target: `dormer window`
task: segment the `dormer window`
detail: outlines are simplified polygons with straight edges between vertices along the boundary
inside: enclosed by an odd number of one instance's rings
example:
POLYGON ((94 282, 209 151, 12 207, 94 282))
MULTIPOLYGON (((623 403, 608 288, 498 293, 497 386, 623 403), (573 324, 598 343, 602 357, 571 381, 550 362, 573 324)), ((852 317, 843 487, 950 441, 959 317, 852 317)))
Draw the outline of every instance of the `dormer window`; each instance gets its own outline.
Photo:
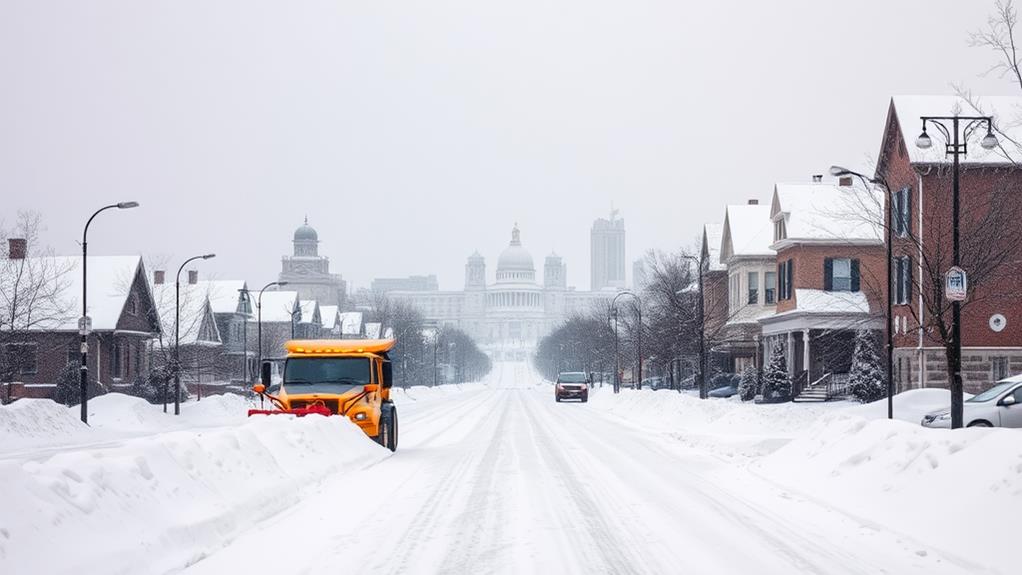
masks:
POLYGON ((776 242, 781 240, 786 239, 786 230, 785 223, 783 215, 781 215, 774 221, 774 241, 776 242))

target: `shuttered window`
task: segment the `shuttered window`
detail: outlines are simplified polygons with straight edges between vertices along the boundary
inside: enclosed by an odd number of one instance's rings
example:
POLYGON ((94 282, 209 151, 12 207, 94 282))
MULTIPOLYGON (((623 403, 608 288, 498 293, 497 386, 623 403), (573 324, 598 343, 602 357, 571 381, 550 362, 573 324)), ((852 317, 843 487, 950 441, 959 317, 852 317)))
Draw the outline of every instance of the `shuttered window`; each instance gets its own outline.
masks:
POLYGON ((848 258, 826 258, 824 261, 824 291, 841 291, 856 292, 860 291, 860 279, 859 260, 848 258))

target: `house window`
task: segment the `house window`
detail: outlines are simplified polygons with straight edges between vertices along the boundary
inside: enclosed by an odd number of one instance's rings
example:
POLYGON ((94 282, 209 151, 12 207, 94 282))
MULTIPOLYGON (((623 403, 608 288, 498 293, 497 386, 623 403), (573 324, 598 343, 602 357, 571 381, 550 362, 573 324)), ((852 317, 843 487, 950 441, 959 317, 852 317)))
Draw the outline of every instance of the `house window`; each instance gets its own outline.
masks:
POLYGON ((132 294, 128 299, 127 304, 127 313, 133 316, 137 315, 138 309, 138 299, 136 295, 132 294))
POLYGON ((892 225, 894 233, 901 237, 906 237, 910 231, 911 213, 911 191, 909 187, 905 187, 893 193, 892 211, 892 225))
POLYGON ((778 265, 779 299, 784 300, 788 300, 792 299, 793 289, 793 275, 794 263, 792 259, 788 259, 778 265))
POLYGON ((995 382, 999 381, 1009 376, 1009 361, 1007 357, 991 357, 991 362, 992 380, 995 382))
POLYGON ((764 273, 764 288, 765 302, 767 305, 776 303, 776 282, 777 276, 776 272, 770 271, 764 273))
POLYGON ((824 291, 843 291, 856 292, 860 290, 859 271, 859 261, 856 259, 842 258, 827 258, 824 262, 824 291))
POLYGON ((66 363, 70 365, 71 364, 79 364, 81 360, 80 343, 75 345, 70 345, 67 349, 66 363))
POLYGON ((893 291, 893 303, 900 305, 909 304, 912 296, 912 261, 911 256, 902 256, 895 258, 894 262, 895 272, 893 291))
POLYGON ((119 379, 123 378, 123 369, 124 365, 123 358, 124 347, 121 338, 116 338, 113 345, 112 358, 112 377, 115 379, 119 379))
POLYGON ((747 283, 748 291, 747 304, 753 305, 758 303, 759 283, 759 276, 758 272, 749 272, 747 275, 747 283))
POLYGON ((782 240, 786 238, 786 231, 783 216, 779 216, 779 217, 774 223, 774 242, 782 240))
POLYGON ((33 343, 11 343, 4 346, 8 360, 15 369, 16 373, 23 375, 33 375, 37 373, 37 344, 33 343))

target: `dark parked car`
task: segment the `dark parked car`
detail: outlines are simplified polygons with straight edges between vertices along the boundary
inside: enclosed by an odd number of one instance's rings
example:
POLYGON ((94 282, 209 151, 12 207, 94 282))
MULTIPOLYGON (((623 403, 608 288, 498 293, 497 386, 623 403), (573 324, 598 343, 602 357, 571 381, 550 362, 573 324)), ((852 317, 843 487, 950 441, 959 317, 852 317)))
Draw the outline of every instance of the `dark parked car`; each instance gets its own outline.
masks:
POLYGON ((714 389, 708 392, 708 396, 716 398, 728 398, 738 393, 737 385, 732 384, 728 384, 728 385, 714 389))

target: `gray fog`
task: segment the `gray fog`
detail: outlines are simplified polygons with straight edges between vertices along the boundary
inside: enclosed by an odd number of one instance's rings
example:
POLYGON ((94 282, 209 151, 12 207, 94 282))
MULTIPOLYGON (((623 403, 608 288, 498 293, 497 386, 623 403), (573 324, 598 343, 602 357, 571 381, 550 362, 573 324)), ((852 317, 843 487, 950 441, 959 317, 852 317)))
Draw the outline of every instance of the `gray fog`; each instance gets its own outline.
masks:
POLYGON ((0 216, 9 224, 19 210, 41 211, 45 221, 44 241, 60 253, 76 253, 84 219, 104 203, 135 199, 143 205, 135 211, 104 213, 90 231, 90 253, 164 254, 176 261, 196 253, 217 252, 218 259, 199 265, 207 276, 247 279, 252 285, 275 279, 293 232, 306 215, 320 234, 320 252, 357 288, 380 276, 437 273, 443 289, 461 287, 465 258, 476 248, 486 256, 490 274, 515 222, 538 265, 552 249, 566 258, 570 283, 588 289, 590 224, 616 207, 625 219, 629 262, 650 248, 672 250, 693 244, 703 222, 721 220, 726 202, 768 201, 774 181, 803 180, 835 163, 868 169, 875 159, 891 94, 950 93, 955 82, 984 94, 1014 93, 1008 81, 982 74, 996 61, 993 52, 968 47, 968 33, 984 25, 994 1, 913 0, 733 2, 558 0, 390 2, 372 1, 152 1, 1 0, 0 13, 0 216))

